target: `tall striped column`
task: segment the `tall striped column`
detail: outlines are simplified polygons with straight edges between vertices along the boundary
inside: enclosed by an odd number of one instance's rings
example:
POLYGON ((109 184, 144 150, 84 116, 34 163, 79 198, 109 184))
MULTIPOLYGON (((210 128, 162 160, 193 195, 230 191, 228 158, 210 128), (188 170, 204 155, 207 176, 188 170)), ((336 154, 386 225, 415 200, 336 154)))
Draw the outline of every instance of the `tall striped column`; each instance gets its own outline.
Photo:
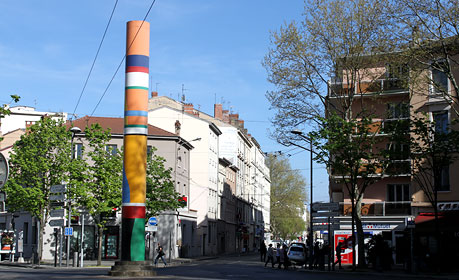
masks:
POLYGON ((124 139, 123 185, 122 194, 122 232, 121 261, 145 261, 145 244, 144 240, 145 232, 145 211, 146 189, 146 153, 147 131, 147 110, 149 86, 149 39, 150 27, 148 22, 136 21, 129 21, 127 25, 126 68, 125 87, 124 139))

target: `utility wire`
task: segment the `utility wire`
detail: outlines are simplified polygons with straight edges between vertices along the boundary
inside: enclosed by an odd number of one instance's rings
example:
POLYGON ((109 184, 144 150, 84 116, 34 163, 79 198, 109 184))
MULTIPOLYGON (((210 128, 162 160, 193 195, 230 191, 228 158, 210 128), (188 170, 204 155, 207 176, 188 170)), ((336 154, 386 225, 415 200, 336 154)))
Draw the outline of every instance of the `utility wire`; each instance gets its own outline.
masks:
MULTIPOLYGON (((105 89, 102 95, 99 100, 94 109, 89 117, 90 118, 93 116, 96 110, 107 92, 114 79, 122 65, 126 57, 126 54, 124 54, 124 55, 116 70, 111 79, 109 83, 105 89)), ((156 1, 157 0, 153 0, 140 26, 131 43, 127 49, 126 52, 128 51, 134 42, 139 32, 142 27, 152 8, 156 1)))
POLYGON ((116 0, 113 8, 108 22, 101 40, 97 51, 92 63, 90 70, 87 76, 86 80, 82 89, 80 95, 73 111, 72 115, 75 116, 75 113, 78 107, 88 82, 93 70, 95 63, 97 59, 103 43, 107 32, 109 27, 114 13, 117 6, 118 0, 116 0))

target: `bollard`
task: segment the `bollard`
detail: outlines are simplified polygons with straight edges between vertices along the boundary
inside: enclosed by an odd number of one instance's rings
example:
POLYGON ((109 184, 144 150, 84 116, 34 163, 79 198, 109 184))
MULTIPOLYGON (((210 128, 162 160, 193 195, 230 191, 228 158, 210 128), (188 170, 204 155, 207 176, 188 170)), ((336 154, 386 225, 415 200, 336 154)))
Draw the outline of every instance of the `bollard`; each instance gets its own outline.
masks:
POLYGON ((78 261, 78 252, 74 252, 73 261, 73 267, 77 267, 78 261))

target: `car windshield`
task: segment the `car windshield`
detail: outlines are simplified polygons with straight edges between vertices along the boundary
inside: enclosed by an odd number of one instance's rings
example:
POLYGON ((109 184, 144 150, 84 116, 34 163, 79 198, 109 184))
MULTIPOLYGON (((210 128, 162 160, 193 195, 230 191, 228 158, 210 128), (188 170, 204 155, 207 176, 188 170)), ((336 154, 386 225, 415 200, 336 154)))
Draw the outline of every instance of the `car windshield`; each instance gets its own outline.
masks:
POLYGON ((290 251, 297 251, 302 252, 303 250, 303 248, 302 247, 292 246, 290 249, 290 251))

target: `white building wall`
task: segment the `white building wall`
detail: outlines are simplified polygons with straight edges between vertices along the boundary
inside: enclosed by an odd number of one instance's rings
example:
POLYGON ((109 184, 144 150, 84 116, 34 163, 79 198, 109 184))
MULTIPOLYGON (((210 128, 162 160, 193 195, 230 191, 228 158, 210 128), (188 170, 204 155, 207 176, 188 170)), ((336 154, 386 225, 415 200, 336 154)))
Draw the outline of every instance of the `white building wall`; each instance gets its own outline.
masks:
POLYGON ((190 210, 197 210, 197 216, 196 243, 195 249, 197 254, 216 254, 216 227, 210 231, 211 236, 215 235, 209 242, 209 231, 208 227, 210 219, 216 219, 217 204, 218 152, 218 136, 210 127, 210 123, 197 117, 191 115, 178 110, 167 107, 161 107, 149 111, 148 116, 148 123, 175 134, 175 123, 177 120, 181 123, 180 136, 191 143, 195 147, 190 153, 190 195, 189 200, 190 210))

